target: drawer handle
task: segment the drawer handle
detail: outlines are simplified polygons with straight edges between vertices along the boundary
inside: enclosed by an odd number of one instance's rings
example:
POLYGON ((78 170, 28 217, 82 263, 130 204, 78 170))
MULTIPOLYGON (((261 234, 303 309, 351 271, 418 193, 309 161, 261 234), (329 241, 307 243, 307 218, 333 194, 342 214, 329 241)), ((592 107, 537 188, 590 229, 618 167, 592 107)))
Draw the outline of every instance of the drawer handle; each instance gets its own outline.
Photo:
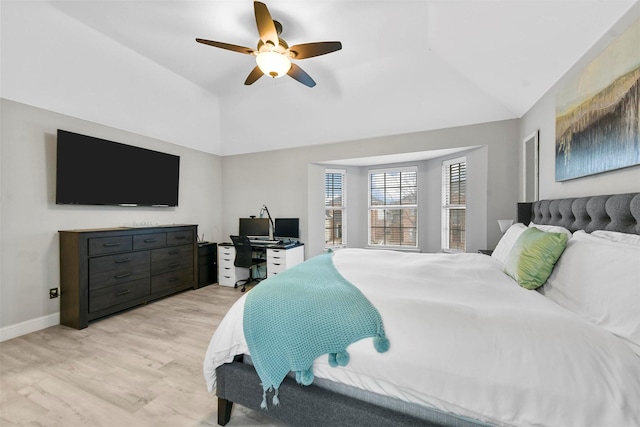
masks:
POLYGON ((130 262, 131 260, 131 258, 123 258, 121 259, 117 259, 116 258, 115 263, 119 264, 120 263, 130 262))
POLYGON ((279 263, 274 263, 274 265, 278 266, 282 265, 279 263))
POLYGON ((116 247, 121 245, 121 242, 109 242, 102 245, 105 247, 116 247))
POLYGON ((153 243, 157 241, 157 239, 155 238, 149 238, 144 240, 145 243, 153 243))
POLYGON ((171 268, 174 268, 180 266, 180 263, 171 263, 173 264, 169 264, 170 269, 171 268))
POLYGON ((178 240, 182 240, 186 239, 186 236, 176 236, 175 239, 178 240))
POLYGON ((124 274, 121 274, 114 276, 116 279, 126 278, 125 277, 131 276, 131 273, 122 273, 124 274))
POLYGON ((132 291, 128 289, 126 290, 120 291, 115 294, 116 296, 120 296, 125 295, 131 292, 132 291))
POLYGON ((171 250, 167 253, 171 255, 179 254, 181 252, 178 250, 171 250))
POLYGON ((170 282, 174 282, 178 280, 179 280, 179 278, 174 276, 174 277, 169 278, 168 281, 170 282))

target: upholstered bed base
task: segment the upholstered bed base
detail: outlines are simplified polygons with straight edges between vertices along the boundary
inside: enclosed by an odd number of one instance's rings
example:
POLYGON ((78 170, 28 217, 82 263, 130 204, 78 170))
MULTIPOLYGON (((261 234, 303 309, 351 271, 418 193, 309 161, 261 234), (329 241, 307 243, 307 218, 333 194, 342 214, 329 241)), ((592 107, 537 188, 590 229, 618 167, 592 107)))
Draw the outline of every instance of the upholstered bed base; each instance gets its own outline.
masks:
MULTIPOLYGON (((480 423, 467 418, 445 413, 438 410, 408 403, 341 385, 338 391, 329 381, 317 377, 313 385, 305 386, 298 385, 292 376, 286 378, 280 386, 278 396, 281 403, 277 406, 270 405, 266 411, 259 407, 262 397, 262 387, 249 356, 237 356, 233 363, 225 364, 217 368, 218 424, 225 425, 230 421, 232 402, 236 403, 292 426, 400 426, 423 426, 472 427, 479 426, 488 427, 487 423, 480 423)), ((269 393, 269 403, 273 393, 269 393)))
POLYGON ((238 361, 220 366, 217 370, 218 420, 219 425, 225 425, 230 420, 232 401, 292 426, 356 426, 360 425, 375 426, 437 426, 442 424, 421 419, 330 391, 314 385, 301 387, 291 378, 286 378, 279 388, 280 405, 276 406, 271 405, 266 411, 259 408, 262 397, 262 388, 253 366, 238 361))
MULTIPOLYGON (((425 408, 419 415, 406 413, 314 385, 300 387, 292 378, 286 378, 280 388, 280 406, 269 408, 264 414, 290 425, 319 426, 350 426, 357 425, 380 426, 486 426, 486 424, 425 408)), ((518 222, 555 225, 562 226, 572 231, 583 229, 589 232, 600 229, 636 234, 640 234, 640 193, 548 200, 518 204, 518 222)), ((218 424, 225 425, 230 421, 232 401, 256 411, 262 411, 259 406, 262 399, 260 381, 252 365, 243 363, 239 356, 233 363, 225 364, 217 368, 218 424)))

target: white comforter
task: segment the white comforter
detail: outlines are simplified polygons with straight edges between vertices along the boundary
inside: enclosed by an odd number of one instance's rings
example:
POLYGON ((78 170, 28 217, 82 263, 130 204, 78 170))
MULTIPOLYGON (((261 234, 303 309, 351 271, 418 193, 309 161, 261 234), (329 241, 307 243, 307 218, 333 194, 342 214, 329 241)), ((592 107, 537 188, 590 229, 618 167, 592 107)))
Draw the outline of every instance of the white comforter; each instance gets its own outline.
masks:
MULTIPOLYGON (((387 353, 377 353, 368 338, 349 346, 350 362, 346 367, 330 368, 325 355, 314 362, 314 375, 377 393, 500 425, 535 426, 640 426, 640 358, 624 343, 608 332, 578 317, 536 292, 523 289, 502 272, 502 264, 490 257, 478 254, 418 254, 345 248, 334 253, 334 264, 343 276, 361 290, 380 312, 391 347, 387 353)), ((230 310, 212 337, 205 359, 204 374, 210 392, 215 386, 215 367, 232 360, 234 355, 248 352, 242 325, 244 296, 230 310)))

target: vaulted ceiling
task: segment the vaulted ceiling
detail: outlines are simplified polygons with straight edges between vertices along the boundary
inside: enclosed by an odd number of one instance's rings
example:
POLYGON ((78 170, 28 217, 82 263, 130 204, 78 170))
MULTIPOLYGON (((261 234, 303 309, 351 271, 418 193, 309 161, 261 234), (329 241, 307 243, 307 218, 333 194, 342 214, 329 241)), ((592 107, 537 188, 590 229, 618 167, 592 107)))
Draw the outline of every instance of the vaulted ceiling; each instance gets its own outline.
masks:
MULTIPOLYGON (((46 6, 81 24, 85 30, 98 33, 215 97, 218 110, 193 112, 198 121, 210 116, 217 124, 218 148, 195 147, 219 154, 234 154, 450 127, 522 117, 558 79, 634 5, 635 0, 440 0, 265 0, 273 18, 282 23, 282 35, 290 45, 315 41, 341 40, 344 49, 331 54, 295 62, 318 82, 312 89, 286 77, 278 79, 262 78, 249 87, 242 84, 255 65, 254 57, 195 43, 197 37, 255 48, 258 39, 252 0, 221 0, 113 1, 48 1, 46 6)), ((135 98, 138 82, 132 78, 128 92, 135 98)), ((50 64, 54 67, 70 67, 74 64, 50 64)), ((12 0, 3 0, 3 8, 12 0)), ((41 25, 50 25, 44 17, 41 25)))

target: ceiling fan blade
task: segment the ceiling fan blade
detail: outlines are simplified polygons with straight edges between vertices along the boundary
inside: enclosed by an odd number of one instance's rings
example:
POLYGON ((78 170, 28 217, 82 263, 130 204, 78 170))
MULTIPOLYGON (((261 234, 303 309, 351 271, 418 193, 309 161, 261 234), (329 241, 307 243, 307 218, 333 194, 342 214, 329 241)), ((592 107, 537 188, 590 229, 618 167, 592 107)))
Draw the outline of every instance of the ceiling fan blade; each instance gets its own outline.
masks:
POLYGON ((293 46, 288 50, 293 54, 293 59, 304 59, 308 58, 322 55, 330 53, 342 49, 342 44, 338 41, 332 41, 328 42, 318 42, 301 44, 293 46))
POLYGON ((244 85, 251 85, 261 77, 264 75, 263 73, 257 65, 251 72, 245 81, 244 85))
POLYGON ((261 41, 266 44, 269 43, 273 46, 278 46, 279 44, 278 33, 274 22, 266 5, 258 1, 254 1, 254 10, 256 22, 261 41))
POLYGON ((196 38, 196 41, 199 43, 205 44, 216 47, 237 52, 245 54, 253 54, 256 50, 246 47, 220 42, 196 38))
POLYGON ((316 83, 305 71, 296 64, 292 63, 290 70, 286 73, 291 77, 303 84, 309 87, 315 87, 316 83))

